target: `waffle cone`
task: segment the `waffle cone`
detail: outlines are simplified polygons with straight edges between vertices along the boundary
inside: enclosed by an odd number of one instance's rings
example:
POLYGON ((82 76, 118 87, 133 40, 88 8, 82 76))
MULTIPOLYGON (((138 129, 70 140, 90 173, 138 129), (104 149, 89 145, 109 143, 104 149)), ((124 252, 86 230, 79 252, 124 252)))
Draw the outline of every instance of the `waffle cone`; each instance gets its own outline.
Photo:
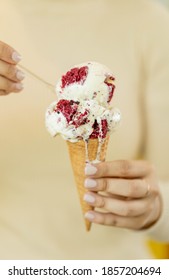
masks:
MULTIPOLYGON (((81 207, 83 215, 88 211, 92 210, 94 208, 93 207, 86 203, 83 199, 84 195, 86 191, 84 185, 85 176, 84 171, 86 160, 86 155, 85 142, 82 140, 75 143, 68 141, 67 142, 69 153, 70 158, 73 171, 76 185, 80 200, 81 207)), ((99 143, 97 139, 89 139, 88 146, 88 157, 90 162, 95 160, 97 155, 98 147, 99 143)), ((100 161, 104 161, 105 159, 108 142, 108 136, 103 143, 101 147, 100 155, 99 159, 100 161)), ((85 222, 86 230, 89 231, 91 226, 91 222, 85 219, 85 222)))

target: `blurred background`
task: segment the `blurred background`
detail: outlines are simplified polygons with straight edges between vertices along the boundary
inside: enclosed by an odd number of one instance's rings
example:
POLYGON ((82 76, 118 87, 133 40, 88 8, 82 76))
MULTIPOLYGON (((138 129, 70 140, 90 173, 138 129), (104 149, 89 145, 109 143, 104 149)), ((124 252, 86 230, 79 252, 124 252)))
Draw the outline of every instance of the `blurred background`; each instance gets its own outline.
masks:
POLYGON ((159 0, 160 2, 169 7, 169 0, 159 0))

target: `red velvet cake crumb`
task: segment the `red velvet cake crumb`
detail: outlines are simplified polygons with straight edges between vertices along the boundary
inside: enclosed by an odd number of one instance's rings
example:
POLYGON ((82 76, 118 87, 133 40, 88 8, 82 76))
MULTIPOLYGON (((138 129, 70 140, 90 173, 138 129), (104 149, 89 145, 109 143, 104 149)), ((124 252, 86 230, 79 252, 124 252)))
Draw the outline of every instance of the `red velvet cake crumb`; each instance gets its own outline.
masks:
POLYGON ((106 119, 105 119, 101 121, 101 128, 100 130, 99 125, 95 119, 95 122, 93 126, 94 129, 91 135, 90 136, 91 139, 95 139, 99 137, 101 138, 105 138, 107 134, 108 130, 108 124, 106 119))
POLYGON ((73 68, 64 75, 62 76, 62 80, 61 80, 62 82, 61 87, 62 89, 71 84, 75 83, 79 83, 83 84, 86 79, 88 72, 88 67, 86 66, 84 66, 80 68, 73 68))
POLYGON ((90 113, 86 110, 84 113, 80 113, 75 116, 73 120, 72 124, 75 125, 76 128, 82 125, 87 123, 88 121, 87 116, 88 118, 88 113, 90 113))
POLYGON ((76 114, 78 107, 79 102, 76 102, 72 100, 71 101, 62 99, 57 103, 57 105, 54 111, 58 113, 60 112, 64 115, 67 120, 68 124, 71 120, 72 121, 73 116, 76 114))

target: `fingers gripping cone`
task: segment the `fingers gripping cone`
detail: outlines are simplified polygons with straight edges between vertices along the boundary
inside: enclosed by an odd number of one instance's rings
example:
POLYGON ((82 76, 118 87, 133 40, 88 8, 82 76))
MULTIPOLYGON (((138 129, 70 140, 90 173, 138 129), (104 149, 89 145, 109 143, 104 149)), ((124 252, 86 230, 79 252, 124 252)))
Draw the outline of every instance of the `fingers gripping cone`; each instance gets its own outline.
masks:
MULTIPOLYGON (((73 171, 76 185, 80 200, 81 207, 83 215, 88 211, 92 210, 94 208, 93 207, 86 203, 83 199, 84 195, 86 191, 84 185, 85 176, 84 171, 86 160, 86 155, 85 142, 82 140, 75 143, 68 141, 67 142, 69 153, 70 158, 73 171)), ((88 146, 88 154, 89 162, 91 162, 95 160, 96 159, 99 143, 97 139, 89 139, 88 146)), ((104 162, 106 153, 108 142, 108 136, 103 143, 101 147, 100 155, 99 160, 104 162)), ((89 231, 91 226, 91 222, 85 219, 85 222, 86 230, 89 231)))

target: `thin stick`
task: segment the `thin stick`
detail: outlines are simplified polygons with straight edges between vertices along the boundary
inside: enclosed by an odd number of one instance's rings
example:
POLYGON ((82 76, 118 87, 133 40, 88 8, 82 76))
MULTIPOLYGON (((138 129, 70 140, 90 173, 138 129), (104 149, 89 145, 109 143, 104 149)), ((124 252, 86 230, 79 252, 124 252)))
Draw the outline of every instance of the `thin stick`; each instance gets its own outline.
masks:
POLYGON ((55 93, 55 86, 46 81, 42 78, 38 76, 38 75, 34 73, 30 70, 28 69, 24 66, 20 64, 18 66, 26 72, 28 73, 33 77, 39 81, 44 84, 48 87, 49 87, 51 91, 55 93))

